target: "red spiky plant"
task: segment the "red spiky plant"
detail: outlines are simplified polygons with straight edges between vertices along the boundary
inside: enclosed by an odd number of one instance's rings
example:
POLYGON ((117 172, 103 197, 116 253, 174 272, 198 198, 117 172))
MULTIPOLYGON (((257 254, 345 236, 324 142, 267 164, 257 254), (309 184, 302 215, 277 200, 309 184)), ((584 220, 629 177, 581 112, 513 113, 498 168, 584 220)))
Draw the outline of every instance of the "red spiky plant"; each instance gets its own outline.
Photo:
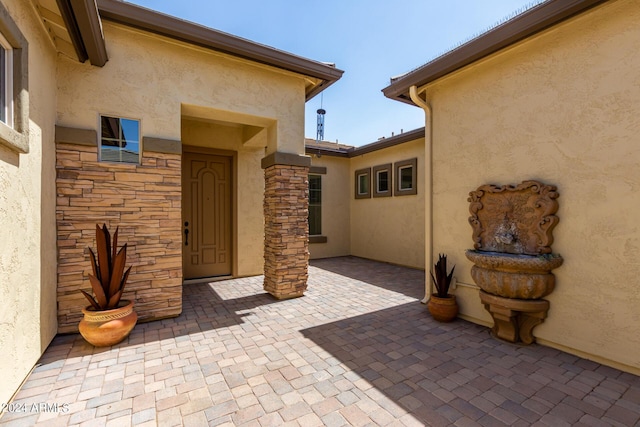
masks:
POLYGON ((96 236, 97 260, 94 252, 89 248, 93 271, 93 275, 88 275, 95 297, 84 291, 80 290, 89 301, 95 310, 108 310, 117 308, 130 272, 131 266, 124 272, 127 246, 126 242, 116 254, 117 247, 118 227, 113 236, 113 244, 111 244, 111 237, 105 223, 101 228, 96 224, 96 236))
POLYGON ((447 272, 447 256, 443 254, 439 254, 439 258, 437 262, 434 266, 435 276, 433 272, 431 272, 431 277, 437 291, 436 296, 440 298, 447 298, 453 275, 455 268, 455 264, 448 275, 447 272))

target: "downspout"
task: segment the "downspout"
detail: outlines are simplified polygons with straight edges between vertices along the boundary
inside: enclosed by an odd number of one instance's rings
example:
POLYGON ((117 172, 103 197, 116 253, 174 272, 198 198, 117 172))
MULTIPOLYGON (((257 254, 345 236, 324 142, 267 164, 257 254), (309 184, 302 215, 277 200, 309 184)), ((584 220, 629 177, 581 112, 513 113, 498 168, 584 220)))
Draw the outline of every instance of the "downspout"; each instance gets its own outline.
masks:
POLYGON ((425 279, 425 295, 421 302, 425 305, 431 296, 432 292, 430 272, 433 259, 433 213, 432 204, 433 200, 432 167, 432 111, 430 106, 426 100, 421 97, 416 86, 414 85, 409 88, 409 94, 411 99, 415 104, 423 109, 425 114, 425 211, 425 265, 427 273, 425 279))

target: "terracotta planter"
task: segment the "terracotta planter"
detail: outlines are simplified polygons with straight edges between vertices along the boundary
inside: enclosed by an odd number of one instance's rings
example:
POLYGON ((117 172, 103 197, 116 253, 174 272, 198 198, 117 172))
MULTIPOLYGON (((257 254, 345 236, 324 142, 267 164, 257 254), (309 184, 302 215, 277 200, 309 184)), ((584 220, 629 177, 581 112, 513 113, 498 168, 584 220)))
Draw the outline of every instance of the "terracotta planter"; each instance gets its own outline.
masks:
POLYGON ((434 295, 431 296, 427 305, 429 312, 436 321, 445 322, 450 322, 455 319, 458 313, 458 307, 455 295, 449 295, 445 298, 441 298, 434 295))
POLYGON ((118 308, 109 310, 97 311, 89 306, 82 310, 84 314, 84 318, 79 322, 79 330, 84 339, 88 342, 97 347, 112 346, 122 341, 127 337, 134 327, 137 321, 137 315, 133 310, 133 301, 122 300, 118 308))

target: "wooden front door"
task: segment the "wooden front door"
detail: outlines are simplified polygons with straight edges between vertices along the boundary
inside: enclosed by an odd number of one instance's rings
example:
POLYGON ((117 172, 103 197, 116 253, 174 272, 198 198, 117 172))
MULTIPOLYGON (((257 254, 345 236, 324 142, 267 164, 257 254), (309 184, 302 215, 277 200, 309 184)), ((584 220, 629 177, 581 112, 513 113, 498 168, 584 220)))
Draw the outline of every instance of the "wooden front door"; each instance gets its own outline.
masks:
POLYGON ((183 156, 183 259, 184 279, 191 279, 227 275, 231 275, 231 260, 232 256, 231 239, 231 157, 187 152, 183 156))

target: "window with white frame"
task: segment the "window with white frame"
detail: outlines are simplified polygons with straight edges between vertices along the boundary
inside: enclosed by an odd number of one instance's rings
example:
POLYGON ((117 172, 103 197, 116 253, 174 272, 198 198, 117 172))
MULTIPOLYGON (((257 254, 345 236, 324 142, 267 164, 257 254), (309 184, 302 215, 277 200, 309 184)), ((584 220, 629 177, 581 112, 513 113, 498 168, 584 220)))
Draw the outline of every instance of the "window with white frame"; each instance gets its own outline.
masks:
POLYGON ((8 126, 13 128, 13 48, 2 34, 0 34, 0 120, 8 126))
POLYGON ((395 171, 395 177, 394 196, 413 195, 417 194, 417 158, 407 160, 394 163, 395 171))
POLYGON ((309 174, 309 212, 308 216, 309 232, 309 236, 317 236, 322 234, 322 184, 321 175, 317 175, 309 174))
POLYGON ((100 125, 101 131, 99 152, 100 156, 100 161, 105 162, 136 163, 140 163, 140 121, 138 120, 107 116, 100 116, 100 125))
POLYGON ((390 197, 392 194, 392 180, 391 176, 392 166, 389 162, 389 164, 380 165, 373 168, 374 184, 374 188, 373 197, 390 197))
POLYGON ((370 198, 371 196, 370 184, 371 178, 371 168, 367 168, 355 171, 355 198, 357 199, 370 198))

